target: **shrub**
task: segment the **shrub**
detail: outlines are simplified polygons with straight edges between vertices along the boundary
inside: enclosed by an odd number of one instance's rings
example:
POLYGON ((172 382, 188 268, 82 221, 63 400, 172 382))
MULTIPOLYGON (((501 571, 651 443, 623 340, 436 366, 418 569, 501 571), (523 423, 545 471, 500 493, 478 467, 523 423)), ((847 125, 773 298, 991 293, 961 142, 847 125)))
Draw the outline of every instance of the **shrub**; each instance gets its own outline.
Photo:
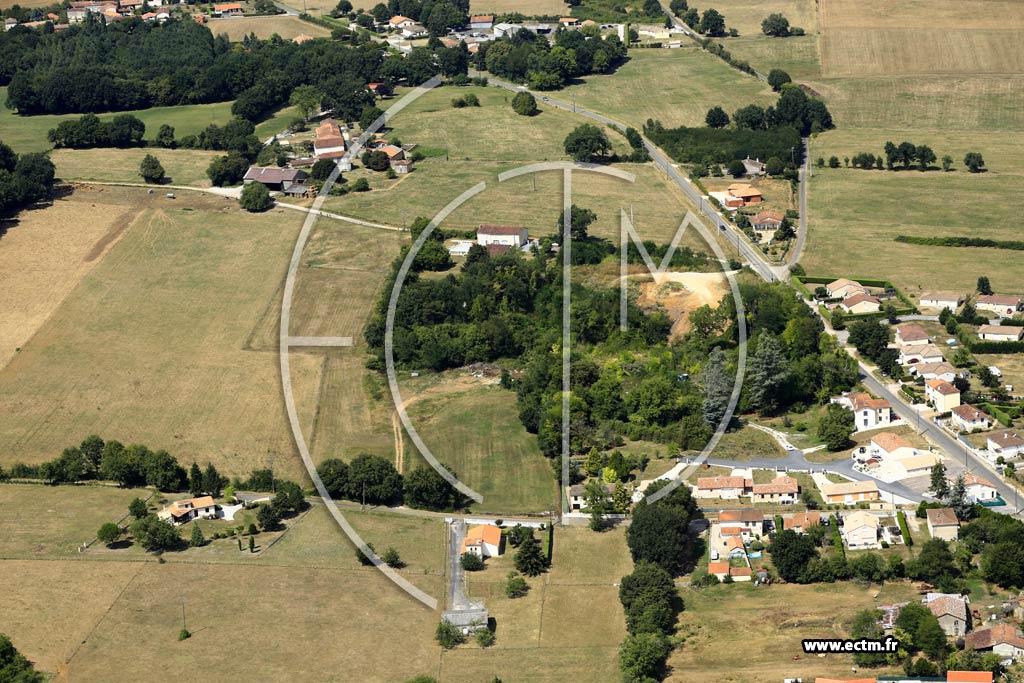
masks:
POLYGON ((435 633, 435 637, 439 644, 445 649, 452 649, 465 641, 465 637, 460 629, 446 619, 442 619, 437 628, 435 633))
POLYGON ((258 182, 253 182, 244 186, 241 193, 239 203, 244 210, 251 212, 263 212, 273 206, 273 201, 266 186, 258 182))
POLYGON ((531 116, 537 113, 538 109, 535 97, 530 92, 519 92, 513 97, 511 105, 514 111, 518 114, 524 116, 531 116))
POLYGON ((165 171, 157 158, 153 155, 147 154, 143 159, 140 165, 140 174, 146 183, 160 183, 165 177, 165 171))
POLYGON ((463 569, 467 571, 478 571, 485 568, 485 561, 479 556, 472 553, 464 553, 460 559, 460 563, 463 569))

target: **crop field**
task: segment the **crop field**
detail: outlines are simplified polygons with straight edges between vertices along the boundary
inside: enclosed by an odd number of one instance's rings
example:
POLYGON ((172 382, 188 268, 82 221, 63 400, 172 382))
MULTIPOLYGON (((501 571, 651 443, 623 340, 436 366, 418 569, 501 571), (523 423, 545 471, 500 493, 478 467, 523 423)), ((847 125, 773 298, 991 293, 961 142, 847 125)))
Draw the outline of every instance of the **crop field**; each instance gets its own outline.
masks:
POLYGON ((258 39, 268 39, 275 34, 286 40, 290 40, 303 34, 315 37, 330 37, 331 31, 319 25, 305 21, 296 16, 284 15, 270 16, 230 17, 210 20, 207 25, 214 34, 224 34, 233 42, 241 41, 244 36, 254 33, 258 39))
POLYGON ((560 0, 471 0, 470 9, 472 14, 493 14, 520 13, 526 16, 568 16, 570 9, 566 3, 560 0))
MULTIPOLYGON (((77 150, 62 149, 53 151, 50 156, 56 167, 57 176, 66 181, 85 181, 139 183, 143 182, 138 170, 142 160, 148 153, 156 156, 166 172, 165 183, 203 187, 211 186, 206 171, 212 160, 224 153, 203 150, 134 148, 130 149, 98 148, 97 149, 77 150)), ((158 192, 160 186, 153 186, 158 192)))
MULTIPOLYGON (((809 638, 848 638, 848 625, 857 611, 895 601, 915 599, 916 594, 908 582, 860 587, 851 581, 827 585, 773 585, 769 587, 754 587, 752 583, 724 585, 698 591, 688 590, 681 593, 687 609, 680 615, 678 633, 686 640, 669 658, 670 676, 665 680, 676 682, 703 680, 769 683, 788 677, 802 677, 805 681, 830 673, 839 677, 850 670, 853 658, 848 655, 829 655, 825 657, 810 657, 803 654, 801 640, 809 638), (720 636, 741 633, 744 641, 743 647, 737 649, 735 639, 720 636)), ((884 675, 884 670, 872 671, 872 675, 884 675)))
POLYGON ((728 113, 753 102, 767 107, 777 98, 767 85, 731 67, 715 56, 686 41, 680 49, 639 49, 630 51, 630 59, 612 75, 594 75, 583 78, 583 82, 555 93, 559 100, 569 102, 574 95, 577 105, 594 110, 640 129, 648 118, 659 120, 667 127, 680 126, 703 126, 707 109, 720 104, 728 113))
MULTIPOLYGON (((147 195, 144 188, 105 191, 106 202, 143 209, 118 241, 0 374, 0 446, 4 464, 45 461, 90 433, 166 449, 185 462, 211 460, 226 474, 245 474, 254 467, 274 466, 282 475, 297 478, 302 474, 283 412, 277 353, 246 351, 246 340, 277 292, 302 217, 281 209, 260 215, 244 214, 234 205, 206 195, 180 193, 176 201, 147 195)), ((309 424, 315 392, 319 368, 318 358, 299 354, 292 359, 300 406, 309 424)), ((82 215, 111 209, 84 205, 82 215)))
MULTIPOLYGON (((714 0, 708 6, 718 10, 724 17, 727 28, 736 28, 742 37, 759 36, 769 39, 762 34, 761 23, 770 13, 781 13, 789 20, 791 27, 802 27, 808 35, 813 35, 817 30, 816 3, 812 0, 714 0)), ((723 40, 724 44, 731 52, 733 40, 723 40)), ((771 39, 775 42, 784 42, 792 39, 771 39)))
POLYGON ((954 172, 908 170, 895 172, 815 168, 809 195, 810 234, 802 263, 809 272, 833 272, 855 277, 888 276, 899 287, 915 293, 940 287, 972 291, 978 276, 986 273, 999 288, 1019 280, 1020 262, 1016 252, 996 249, 932 247, 903 244, 892 240, 897 235, 935 236, 956 235, 1015 240, 1019 234, 1013 205, 1000 199, 1007 184, 1018 184, 1024 174, 1018 155, 1023 149, 1001 133, 947 131, 939 134, 924 131, 838 130, 824 135, 812 147, 811 157, 850 156, 861 150, 879 154, 885 141, 911 139, 917 144, 930 144, 940 158, 946 154, 954 158, 954 172), (968 150, 981 150, 991 171, 983 174, 968 174, 961 161, 968 150), (979 264, 965 269, 963 264, 979 264))
POLYGON ((818 36, 812 35, 780 39, 764 36, 758 26, 758 34, 726 39, 722 41, 726 48, 735 58, 747 61, 759 71, 766 74, 772 69, 777 68, 786 71, 794 80, 815 79, 820 78, 821 72, 818 50, 818 36))
MULTIPOLYGON (((198 133, 210 124, 223 125, 231 119, 231 101, 211 104, 187 105, 122 112, 133 115, 142 120, 146 127, 145 139, 154 140, 161 125, 168 124, 174 127, 176 138, 198 133)), ((45 151, 53 146, 47 141, 47 132, 64 120, 77 119, 79 115, 55 115, 19 116, 15 111, 0 107, 0 138, 17 152, 45 151)), ((0 104, 7 99, 6 86, 0 89, 0 104)), ((100 120, 110 120, 115 114, 99 114, 100 120)))

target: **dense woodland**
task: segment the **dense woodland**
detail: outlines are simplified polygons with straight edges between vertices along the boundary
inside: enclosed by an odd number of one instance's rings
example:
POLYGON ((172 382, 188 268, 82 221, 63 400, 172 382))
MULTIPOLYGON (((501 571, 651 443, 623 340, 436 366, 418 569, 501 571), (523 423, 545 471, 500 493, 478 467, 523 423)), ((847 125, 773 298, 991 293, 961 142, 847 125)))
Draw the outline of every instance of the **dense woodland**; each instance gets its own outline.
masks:
POLYGON ((416 48, 408 56, 388 55, 380 44, 347 45, 338 41, 316 40, 299 44, 279 40, 250 40, 245 48, 232 44, 222 35, 214 37, 208 28, 189 21, 169 21, 161 26, 132 19, 107 26, 92 20, 55 34, 21 29, 0 34, 0 85, 9 85, 7 104, 22 114, 93 113, 234 100, 233 114, 254 121, 288 101, 293 90, 299 85, 315 85, 323 94, 323 105, 335 109, 343 119, 357 118, 363 107, 374 100, 364 86, 369 82, 420 84, 440 72, 450 76, 466 73, 469 57, 465 48, 416 48))
POLYGON ((616 35, 602 37, 597 27, 556 32, 554 46, 547 39, 523 28, 510 37, 506 36, 494 41, 481 43, 480 48, 474 58, 476 66, 497 76, 521 83, 528 83, 530 88, 540 90, 556 90, 578 77, 594 73, 610 73, 626 59, 626 47, 616 35))

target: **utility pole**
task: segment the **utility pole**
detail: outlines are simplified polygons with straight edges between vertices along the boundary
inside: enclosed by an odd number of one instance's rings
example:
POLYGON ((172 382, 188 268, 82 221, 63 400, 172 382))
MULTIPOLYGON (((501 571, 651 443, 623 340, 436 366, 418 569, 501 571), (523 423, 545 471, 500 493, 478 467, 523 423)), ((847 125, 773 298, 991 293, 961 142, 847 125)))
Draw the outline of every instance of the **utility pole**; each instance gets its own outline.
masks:
POLYGON ((365 510, 365 480, 362 484, 362 493, 361 506, 361 510, 365 510))
POLYGON ((182 609, 182 629, 183 631, 187 630, 186 623, 186 615, 185 598, 183 594, 181 599, 182 609))

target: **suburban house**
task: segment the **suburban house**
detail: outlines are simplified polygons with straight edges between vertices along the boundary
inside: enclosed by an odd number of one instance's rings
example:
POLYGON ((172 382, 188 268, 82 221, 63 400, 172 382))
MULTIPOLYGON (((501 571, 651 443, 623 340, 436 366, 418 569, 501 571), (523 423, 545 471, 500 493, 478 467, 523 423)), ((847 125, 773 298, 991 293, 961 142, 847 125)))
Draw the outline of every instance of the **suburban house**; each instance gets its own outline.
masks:
POLYGON ((879 455, 888 458, 904 458, 917 455, 918 451, 911 443, 902 436, 891 432, 882 432, 873 436, 870 441, 871 452, 875 455, 879 455))
POLYGON ((921 326, 914 323, 904 323, 896 326, 896 330, 895 341, 898 346, 913 345, 917 345, 929 343, 930 339, 927 333, 921 326))
POLYGON ((1009 460, 1015 459, 1024 454, 1024 438, 1018 430, 1009 429, 989 434, 987 440, 987 448, 992 457, 1002 456, 1004 459, 1009 460))
MULTIPOLYGON (((565 488, 570 512, 575 512, 582 511, 587 509, 587 497, 586 486, 582 484, 577 484, 565 488)), ((614 486, 610 484, 604 484, 606 491, 610 496, 614 491, 614 486)))
POLYGON ((911 456, 888 459, 884 459, 879 465, 875 475, 884 480, 893 481, 913 477, 929 475, 933 467, 941 461, 939 457, 932 453, 922 452, 911 456))
POLYGON ((981 325, 978 330, 978 335, 982 340, 998 342, 1009 342, 1020 341, 1024 333, 1024 327, 999 325, 981 325))
POLYGON ((751 159, 748 155, 748 157, 740 161, 744 167, 745 175, 751 176, 752 175, 764 175, 766 164, 758 160, 760 159, 751 159))
POLYGON ((755 231, 760 232, 773 233, 781 228, 785 215, 781 211, 769 210, 755 214, 750 220, 751 226, 755 231))
POLYGON ((829 298, 845 298, 854 294, 862 293, 867 294, 867 289, 861 286, 859 282, 845 278, 840 278, 824 286, 829 298))
POLYGON ((213 8, 213 14, 216 16, 231 15, 241 15, 243 12, 243 7, 241 3, 227 3, 223 4, 215 4, 213 8))
POLYGON ((821 513, 816 511, 807 511, 807 512, 787 514, 783 516, 783 524, 785 530, 792 530, 799 534, 804 534, 810 527, 821 523, 821 513))
POLYGON ((579 19, 572 17, 562 17, 558 20, 560 26, 568 28, 575 28, 579 27, 579 19))
POLYGON ((960 391, 950 383, 942 379, 931 379, 926 381, 925 386, 925 394, 926 400, 932 404, 939 413, 944 413, 949 412, 955 407, 960 405, 960 391))
POLYGON ((426 28, 422 25, 417 23, 411 23, 413 24, 408 24, 401 27, 401 35, 408 38, 425 35, 427 32, 426 28))
POLYGON ((10 31, 13 27, 18 25, 18 20, 14 18, 9 17, 5 19, 4 24, 5 31, 10 31))
POLYGON ((1015 625, 1008 623, 1001 623, 991 627, 978 630, 966 635, 964 644, 966 649, 982 652, 992 652, 1000 655, 1007 659, 1018 660, 1024 657, 1024 635, 1015 625))
POLYGON ((315 129, 314 152, 317 159, 324 158, 330 159, 344 156, 347 147, 343 132, 339 124, 333 119, 327 118, 315 129))
POLYGON ((290 168, 264 167, 251 166, 243 177, 244 184, 250 184, 254 182, 259 182, 265 185, 270 190, 287 192, 292 186, 302 184, 309 175, 304 171, 290 168))
POLYGON ((866 511, 859 510, 848 514, 843 517, 842 537, 848 548, 852 550, 859 549, 871 549, 880 547, 878 540, 878 533, 880 524, 877 516, 866 511))
POLYGON ((716 498, 734 500, 747 495, 753 485, 752 480, 739 476, 698 477, 696 492, 696 498, 716 498))
POLYGON ((920 294, 919 305, 922 307, 941 309, 947 308, 955 313, 963 301, 963 296, 955 293, 945 292, 929 292, 920 294))
POLYGON ((462 542, 461 554, 472 554, 481 557, 495 557, 501 555, 504 551, 504 538, 498 526, 487 524, 470 526, 462 542))
POLYGON ((865 393, 845 393, 839 396, 831 397, 830 402, 839 404, 855 413, 856 427, 858 431, 889 425, 892 421, 891 403, 883 399, 876 399, 865 393))
POLYGON ((927 525, 930 535, 934 538, 939 538, 946 541, 957 541, 959 530, 959 522, 955 513, 951 508, 936 508, 927 510, 927 525))
POLYGON ((796 479, 785 475, 775 478, 771 483, 761 484, 754 484, 752 490, 752 503, 768 503, 791 504, 797 502, 799 495, 799 485, 796 479))
POLYGON ((820 487, 823 499, 826 504, 839 504, 852 505, 862 501, 878 500, 880 498, 878 486, 874 481, 857 481, 831 484, 820 487))
MULTIPOLYGON (((983 504, 999 500, 998 490, 990 481, 972 474, 965 474, 964 477, 967 498, 970 502, 983 504)), ((950 485, 954 484, 951 480, 950 485)))
POLYGON ((973 405, 963 404, 953 408, 951 418, 952 426, 960 431, 970 432, 977 429, 984 430, 988 429, 991 424, 991 417, 973 405))
POLYGON ((921 363, 914 365, 908 366, 909 373, 920 377, 927 380, 939 379, 948 382, 952 382, 956 377, 958 373, 956 369, 948 363, 944 362, 936 363, 921 363))
POLYGON ((843 311, 852 314, 857 314, 878 312, 881 308, 881 303, 878 298, 865 293, 856 293, 843 299, 839 306, 843 311))
POLYGON ((389 26, 393 29, 402 29, 416 23, 413 19, 400 15, 395 15, 389 19, 389 26))
POLYGON ((509 226, 485 224, 481 224, 478 229, 477 234, 477 243, 483 246, 494 244, 502 244, 517 248, 521 248, 528 244, 528 233, 527 228, 519 226, 509 226))
POLYGON ((489 30, 492 28, 494 21, 494 15, 478 15, 470 17, 470 28, 476 30, 489 30))
POLYGON ((913 344, 899 347, 899 365, 907 365, 927 363, 942 363, 945 359, 940 349, 936 346, 932 344, 913 344))
POLYGON ((216 518, 216 506, 211 495, 172 502, 159 514, 161 518, 168 519, 177 526, 198 518, 211 519, 216 518))
POLYGON ((1011 315, 1020 310, 1024 304, 1024 297, 1016 295, 980 295, 977 299, 975 306, 978 311, 988 311, 1002 315, 1011 315))
POLYGON ((938 619, 941 627, 946 634, 954 637, 966 634, 968 627, 968 611, 966 598, 952 594, 930 593, 925 598, 924 603, 938 619))
POLYGON ((746 542, 762 535, 764 530, 764 516, 759 510, 747 508, 736 510, 723 510, 719 512, 718 521, 722 538, 730 536, 738 536, 746 542))
POLYGON ((729 195, 743 201, 744 205, 759 203, 763 200, 762 192, 748 184, 740 183, 734 183, 729 186, 727 191, 729 195))

